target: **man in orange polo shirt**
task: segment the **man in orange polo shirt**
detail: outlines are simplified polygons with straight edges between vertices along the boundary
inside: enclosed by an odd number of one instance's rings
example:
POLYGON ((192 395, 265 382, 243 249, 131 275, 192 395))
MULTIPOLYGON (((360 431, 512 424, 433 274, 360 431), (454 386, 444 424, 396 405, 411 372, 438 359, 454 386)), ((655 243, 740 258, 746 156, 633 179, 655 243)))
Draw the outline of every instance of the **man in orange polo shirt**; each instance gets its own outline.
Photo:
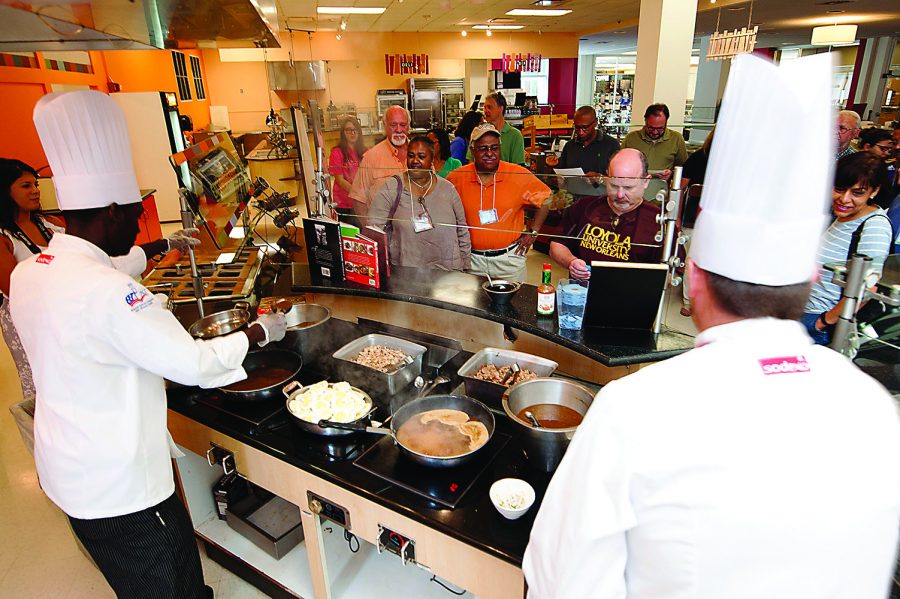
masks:
POLYGON ((548 213, 550 189, 529 171, 521 166, 500 160, 500 134, 492 124, 486 122, 473 130, 469 141, 474 161, 451 172, 447 178, 456 188, 462 201, 471 239, 471 272, 514 281, 523 281, 525 277, 525 255, 533 243, 548 213), (530 230, 525 230, 525 207, 538 208, 530 230))
POLYGON ((384 124, 387 138, 365 153, 349 194, 353 202, 353 210, 364 225, 370 202, 385 180, 406 170, 406 157, 410 119, 408 111, 401 106, 396 105, 388 108, 384 115, 384 124))

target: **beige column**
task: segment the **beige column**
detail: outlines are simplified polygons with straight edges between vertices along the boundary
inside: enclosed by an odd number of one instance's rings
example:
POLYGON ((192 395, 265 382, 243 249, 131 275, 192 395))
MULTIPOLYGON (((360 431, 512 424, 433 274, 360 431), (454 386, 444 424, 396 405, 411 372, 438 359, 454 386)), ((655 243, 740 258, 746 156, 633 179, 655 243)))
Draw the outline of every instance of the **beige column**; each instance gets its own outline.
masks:
POLYGON ((650 104, 659 102, 667 104, 670 110, 670 127, 680 131, 684 121, 691 53, 697 9, 697 0, 642 0, 638 25, 638 40, 632 122, 642 124, 644 110, 650 104))

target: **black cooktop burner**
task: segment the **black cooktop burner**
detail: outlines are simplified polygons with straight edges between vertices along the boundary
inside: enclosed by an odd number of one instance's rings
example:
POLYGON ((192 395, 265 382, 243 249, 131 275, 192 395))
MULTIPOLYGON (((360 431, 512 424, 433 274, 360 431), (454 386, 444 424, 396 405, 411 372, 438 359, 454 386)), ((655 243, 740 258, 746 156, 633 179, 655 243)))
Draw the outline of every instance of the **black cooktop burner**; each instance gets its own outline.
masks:
POLYGON ((264 423, 281 411, 286 410, 284 398, 275 397, 267 400, 247 401, 239 401, 229 400, 215 392, 199 392, 190 397, 195 401, 257 426, 264 423))
POLYGON ((434 468, 416 464, 406 457, 389 436, 385 436, 354 461, 355 465, 386 480, 421 496, 450 508, 455 508, 460 500, 505 446, 511 437, 507 434, 495 432, 487 444, 472 461, 454 468, 434 468))

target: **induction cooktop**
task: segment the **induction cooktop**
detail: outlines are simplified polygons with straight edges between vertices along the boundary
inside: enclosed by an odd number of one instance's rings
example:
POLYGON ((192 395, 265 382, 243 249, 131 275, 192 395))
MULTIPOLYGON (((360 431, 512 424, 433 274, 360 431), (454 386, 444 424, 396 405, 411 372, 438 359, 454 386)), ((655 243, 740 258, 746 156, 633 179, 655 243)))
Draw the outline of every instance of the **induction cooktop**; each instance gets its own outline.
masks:
POLYGON ((354 461, 355 465, 398 486, 451 509, 456 507, 462 498, 510 440, 510 435, 495 432, 492 437, 473 459, 467 463, 453 468, 437 468, 420 465, 410 460, 393 441, 391 437, 384 436, 354 461))

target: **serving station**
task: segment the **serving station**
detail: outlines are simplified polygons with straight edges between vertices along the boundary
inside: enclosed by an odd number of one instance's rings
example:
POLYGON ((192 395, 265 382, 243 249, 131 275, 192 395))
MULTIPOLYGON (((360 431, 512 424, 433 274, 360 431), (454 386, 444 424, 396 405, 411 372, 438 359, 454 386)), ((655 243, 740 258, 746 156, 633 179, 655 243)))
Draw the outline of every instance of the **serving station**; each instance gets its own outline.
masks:
MULTIPOLYGON (((536 288, 524 285, 507 306, 493 306, 481 288, 482 279, 468 274, 397 268, 382 288, 312 280, 307 265, 290 263, 258 278, 257 297, 283 296, 328 308, 330 315, 307 321, 290 330, 276 348, 296 352, 302 364, 295 380, 304 387, 322 381, 348 381, 372 397, 372 423, 383 423, 420 394, 420 386, 432 380, 431 396, 470 395, 487 407, 495 423, 487 442, 466 462, 449 469, 415 462, 392 437, 359 432, 342 435, 318 435, 297 423, 282 394, 257 401, 236 401, 221 391, 172 386, 169 390, 169 430, 186 456, 177 459, 180 486, 197 532, 212 557, 273 596, 328 597, 368 597, 396 592, 415 597, 448 597, 452 593, 489 598, 523 597, 525 586, 521 565, 533 520, 555 466, 533 453, 525 427, 507 414, 489 385, 471 385, 472 358, 503 366, 504 352, 526 352, 543 364, 558 364, 552 379, 574 383, 594 393, 602 384, 650 363, 679 353, 693 346, 691 336, 667 329, 660 335, 630 335, 624 332, 559 331, 555 319, 535 316, 536 288), (213 490, 227 473, 234 473, 295 507, 299 528, 281 521, 275 528, 303 539, 288 551, 277 536, 260 531, 257 539, 229 520, 241 516, 219 502, 213 490), (399 340, 426 350, 415 357, 422 380, 402 376, 391 384, 376 372, 369 376, 341 356, 342 347, 372 338, 399 340), (492 484, 507 477, 526 481, 534 491, 535 503, 517 520, 502 516, 489 496, 492 484)), ((193 305, 179 305, 176 312, 187 325, 198 316, 193 305)), ((210 310, 231 307, 224 301, 218 308, 209 299, 210 310)))

